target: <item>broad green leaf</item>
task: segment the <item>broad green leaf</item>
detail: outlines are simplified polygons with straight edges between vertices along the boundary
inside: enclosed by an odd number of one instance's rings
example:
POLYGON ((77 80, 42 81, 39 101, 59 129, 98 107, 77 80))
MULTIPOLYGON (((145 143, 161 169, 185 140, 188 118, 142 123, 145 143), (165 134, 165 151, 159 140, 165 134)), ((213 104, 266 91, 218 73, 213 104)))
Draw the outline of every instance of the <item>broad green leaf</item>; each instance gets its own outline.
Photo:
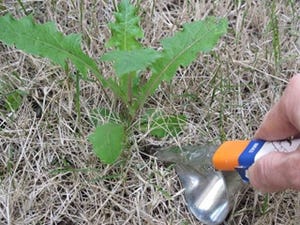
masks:
POLYGON ((187 66, 194 60, 195 60, 200 52, 206 52, 210 50, 214 47, 221 36, 227 32, 227 19, 220 19, 213 17, 209 17, 202 21, 198 21, 183 25, 183 30, 178 32, 172 37, 162 40, 163 49, 161 58, 154 62, 151 68, 152 68, 153 74, 145 85, 141 88, 142 92, 136 103, 136 108, 144 104, 146 98, 152 94, 163 80, 169 81, 176 73, 177 69, 181 66, 187 66))
POLYGON ((102 162, 109 164, 111 164, 115 162, 121 153, 122 149, 123 142, 125 135, 124 128, 122 125, 113 123, 107 123, 100 126, 96 127, 95 131, 88 137, 89 141, 92 143, 95 154, 99 157, 102 162))
POLYGON ((122 76, 133 72, 142 71, 144 70, 156 60, 160 57, 160 53, 152 49, 134 49, 136 50, 124 51, 117 51, 119 50, 109 52, 103 55, 102 60, 105 61, 112 61, 117 75, 122 78, 122 76))
POLYGON ((77 34, 64 35, 64 34, 58 31, 54 23, 50 22, 43 24, 38 24, 34 23, 32 16, 26 16, 19 20, 17 20, 8 14, 0 18, 0 40, 9 45, 15 45, 19 49, 25 52, 47 58, 64 67, 69 59, 72 62, 84 77, 86 77, 88 67, 89 68, 98 74, 98 70, 95 61, 85 54, 81 49, 80 43, 81 41, 81 36, 77 34))
POLYGON ((108 43, 108 47, 114 47, 120 50, 130 50, 142 47, 138 40, 139 38, 143 38, 143 32, 139 25, 140 19, 137 15, 137 8, 136 8, 130 4, 129 0, 122 0, 118 5, 118 12, 115 13, 115 22, 108 25, 111 31, 111 37, 108 43))
POLYGON ((155 112, 152 110, 147 110, 146 114, 142 120, 141 126, 141 130, 145 132, 149 129, 150 129, 150 134, 159 138, 162 138, 171 135, 175 136, 181 132, 183 128, 186 123, 187 118, 183 115, 166 115, 159 112, 155 112))

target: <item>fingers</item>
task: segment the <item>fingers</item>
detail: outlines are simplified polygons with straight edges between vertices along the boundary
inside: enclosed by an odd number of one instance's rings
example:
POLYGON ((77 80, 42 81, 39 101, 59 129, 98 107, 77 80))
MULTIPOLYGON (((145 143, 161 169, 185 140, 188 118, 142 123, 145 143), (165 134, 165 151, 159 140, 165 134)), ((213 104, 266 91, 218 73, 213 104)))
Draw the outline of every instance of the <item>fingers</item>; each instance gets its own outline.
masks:
POLYGON ((298 135, 300 130, 300 74, 293 76, 278 103, 276 103, 266 115, 261 125, 258 129, 254 137, 266 140, 277 140, 284 139, 289 137, 298 135))
MULTIPOLYGON (((275 192, 284 190, 290 188, 300 190, 300 150, 290 153, 284 153, 274 152, 266 155, 253 164, 249 169, 248 173, 251 185, 262 192, 275 192)), ((258 129, 255 135, 255 138, 263 139, 268 141, 279 140, 294 136, 299 136, 300 132, 300 74, 293 77, 288 84, 281 98, 271 109, 266 115, 261 125, 258 129)))
POLYGON ((271 110, 267 113, 263 120, 261 125, 256 132, 254 136, 256 138, 265 140, 269 141, 280 140, 288 138, 292 136, 295 136, 298 132, 298 130, 292 125, 287 116, 283 107, 282 100, 280 100, 277 104, 273 106, 271 110))
POLYGON ((283 176, 278 176, 278 171, 275 173, 274 169, 278 170, 280 166, 280 164, 279 160, 281 156, 281 153, 275 153, 270 153, 267 157, 265 156, 263 157, 259 160, 254 165, 249 168, 249 177, 251 184, 255 189, 260 191, 262 193, 273 192, 280 191, 283 187, 280 186, 285 183, 282 177, 283 176))
POLYGON ((300 150, 290 153, 285 153, 273 152, 263 157, 257 161, 254 165, 249 168, 249 178, 253 187, 263 193, 267 193, 281 191, 285 190, 290 188, 296 190, 300 190, 300 172, 299 174, 300 166, 300 150))

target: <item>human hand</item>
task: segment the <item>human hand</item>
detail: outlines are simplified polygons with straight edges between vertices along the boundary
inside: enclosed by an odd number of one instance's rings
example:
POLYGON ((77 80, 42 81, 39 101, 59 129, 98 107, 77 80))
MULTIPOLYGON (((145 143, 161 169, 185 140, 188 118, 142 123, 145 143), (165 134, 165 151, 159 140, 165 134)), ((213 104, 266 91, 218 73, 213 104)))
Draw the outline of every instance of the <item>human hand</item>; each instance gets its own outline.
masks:
MULTIPOLYGON (((252 186, 256 189, 262 192, 273 192, 282 191, 286 189, 291 189, 300 190, 300 149, 290 153, 285 153, 273 152, 262 157, 249 168, 249 179, 252 186)), ((256 132, 255 137, 263 140, 272 141, 285 139, 293 136, 294 137, 300 136, 300 74, 293 77, 288 84, 281 98, 271 109, 266 115, 261 125, 256 132)))

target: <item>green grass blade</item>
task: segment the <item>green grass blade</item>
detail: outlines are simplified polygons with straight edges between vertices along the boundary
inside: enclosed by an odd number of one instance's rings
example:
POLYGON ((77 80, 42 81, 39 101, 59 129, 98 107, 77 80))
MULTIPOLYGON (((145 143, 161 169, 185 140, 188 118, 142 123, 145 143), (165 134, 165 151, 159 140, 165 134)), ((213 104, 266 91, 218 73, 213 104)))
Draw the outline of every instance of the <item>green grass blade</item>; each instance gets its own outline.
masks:
POLYGON ((272 41, 274 57, 275 71, 276 74, 279 74, 280 70, 281 52, 281 46, 280 41, 279 30, 278 19, 276 13, 276 4, 273 0, 271 7, 270 23, 272 31, 272 37, 273 35, 272 41))
POLYGON ((80 45, 81 41, 81 36, 77 34, 64 35, 63 33, 59 32, 53 22, 49 22, 44 24, 38 24, 34 23, 32 16, 27 16, 17 20, 8 14, 0 18, 0 40, 9 45, 15 45, 19 49, 25 52, 47 58, 60 65, 64 68, 68 59, 72 61, 72 62, 84 77, 86 77, 88 67, 94 72, 99 73, 97 66, 94 60, 92 59, 83 52, 80 45))

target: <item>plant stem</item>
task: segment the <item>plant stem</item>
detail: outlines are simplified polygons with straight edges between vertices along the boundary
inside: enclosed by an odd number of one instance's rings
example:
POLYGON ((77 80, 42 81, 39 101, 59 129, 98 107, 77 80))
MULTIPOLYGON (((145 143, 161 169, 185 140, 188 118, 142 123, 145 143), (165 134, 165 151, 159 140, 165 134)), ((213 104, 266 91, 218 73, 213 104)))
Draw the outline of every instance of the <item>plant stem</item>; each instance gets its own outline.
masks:
POLYGON ((22 1, 21 0, 17 0, 18 3, 21 7, 25 15, 27 16, 28 14, 24 5, 22 1))
POLYGON ((76 81, 75 86, 76 90, 75 95, 75 104, 77 116, 79 123, 81 119, 80 103, 80 74, 76 73, 75 76, 76 81))
POLYGON ((130 107, 132 107, 134 102, 133 103, 134 99, 134 95, 133 91, 134 87, 134 83, 133 83, 135 78, 137 75, 137 73, 135 72, 131 72, 133 73, 128 74, 127 79, 127 88, 128 102, 130 107))
POLYGON ((83 34, 83 11, 84 5, 83 0, 80 0, 80 16, 79 14, 80 21, 81 31, 83 34))
POLYGON ((136 73, 134 72, 130 74, 129 74, 127 82, 128 87, 127 85, 128 102, 128 106, 127 106, 130 119, 129 117, 130 122, 131 121, 136 117, 137 111, 136 109, 135 111, 134 104, 135 103, 134 100, 135 100, 134 97, 133 89, 134 87, 133 81, 136 76, 136 73))
POLYGON ((275 73, 278 74, 280 69, 280 60, 281 56, 280 45, 279 31, 278 24, 278 19, 276 13, 276 5, 275 1, 272 2, 271 11, 271 25, 273 36, 272 42, 273 46, 274 55, 275 73))

